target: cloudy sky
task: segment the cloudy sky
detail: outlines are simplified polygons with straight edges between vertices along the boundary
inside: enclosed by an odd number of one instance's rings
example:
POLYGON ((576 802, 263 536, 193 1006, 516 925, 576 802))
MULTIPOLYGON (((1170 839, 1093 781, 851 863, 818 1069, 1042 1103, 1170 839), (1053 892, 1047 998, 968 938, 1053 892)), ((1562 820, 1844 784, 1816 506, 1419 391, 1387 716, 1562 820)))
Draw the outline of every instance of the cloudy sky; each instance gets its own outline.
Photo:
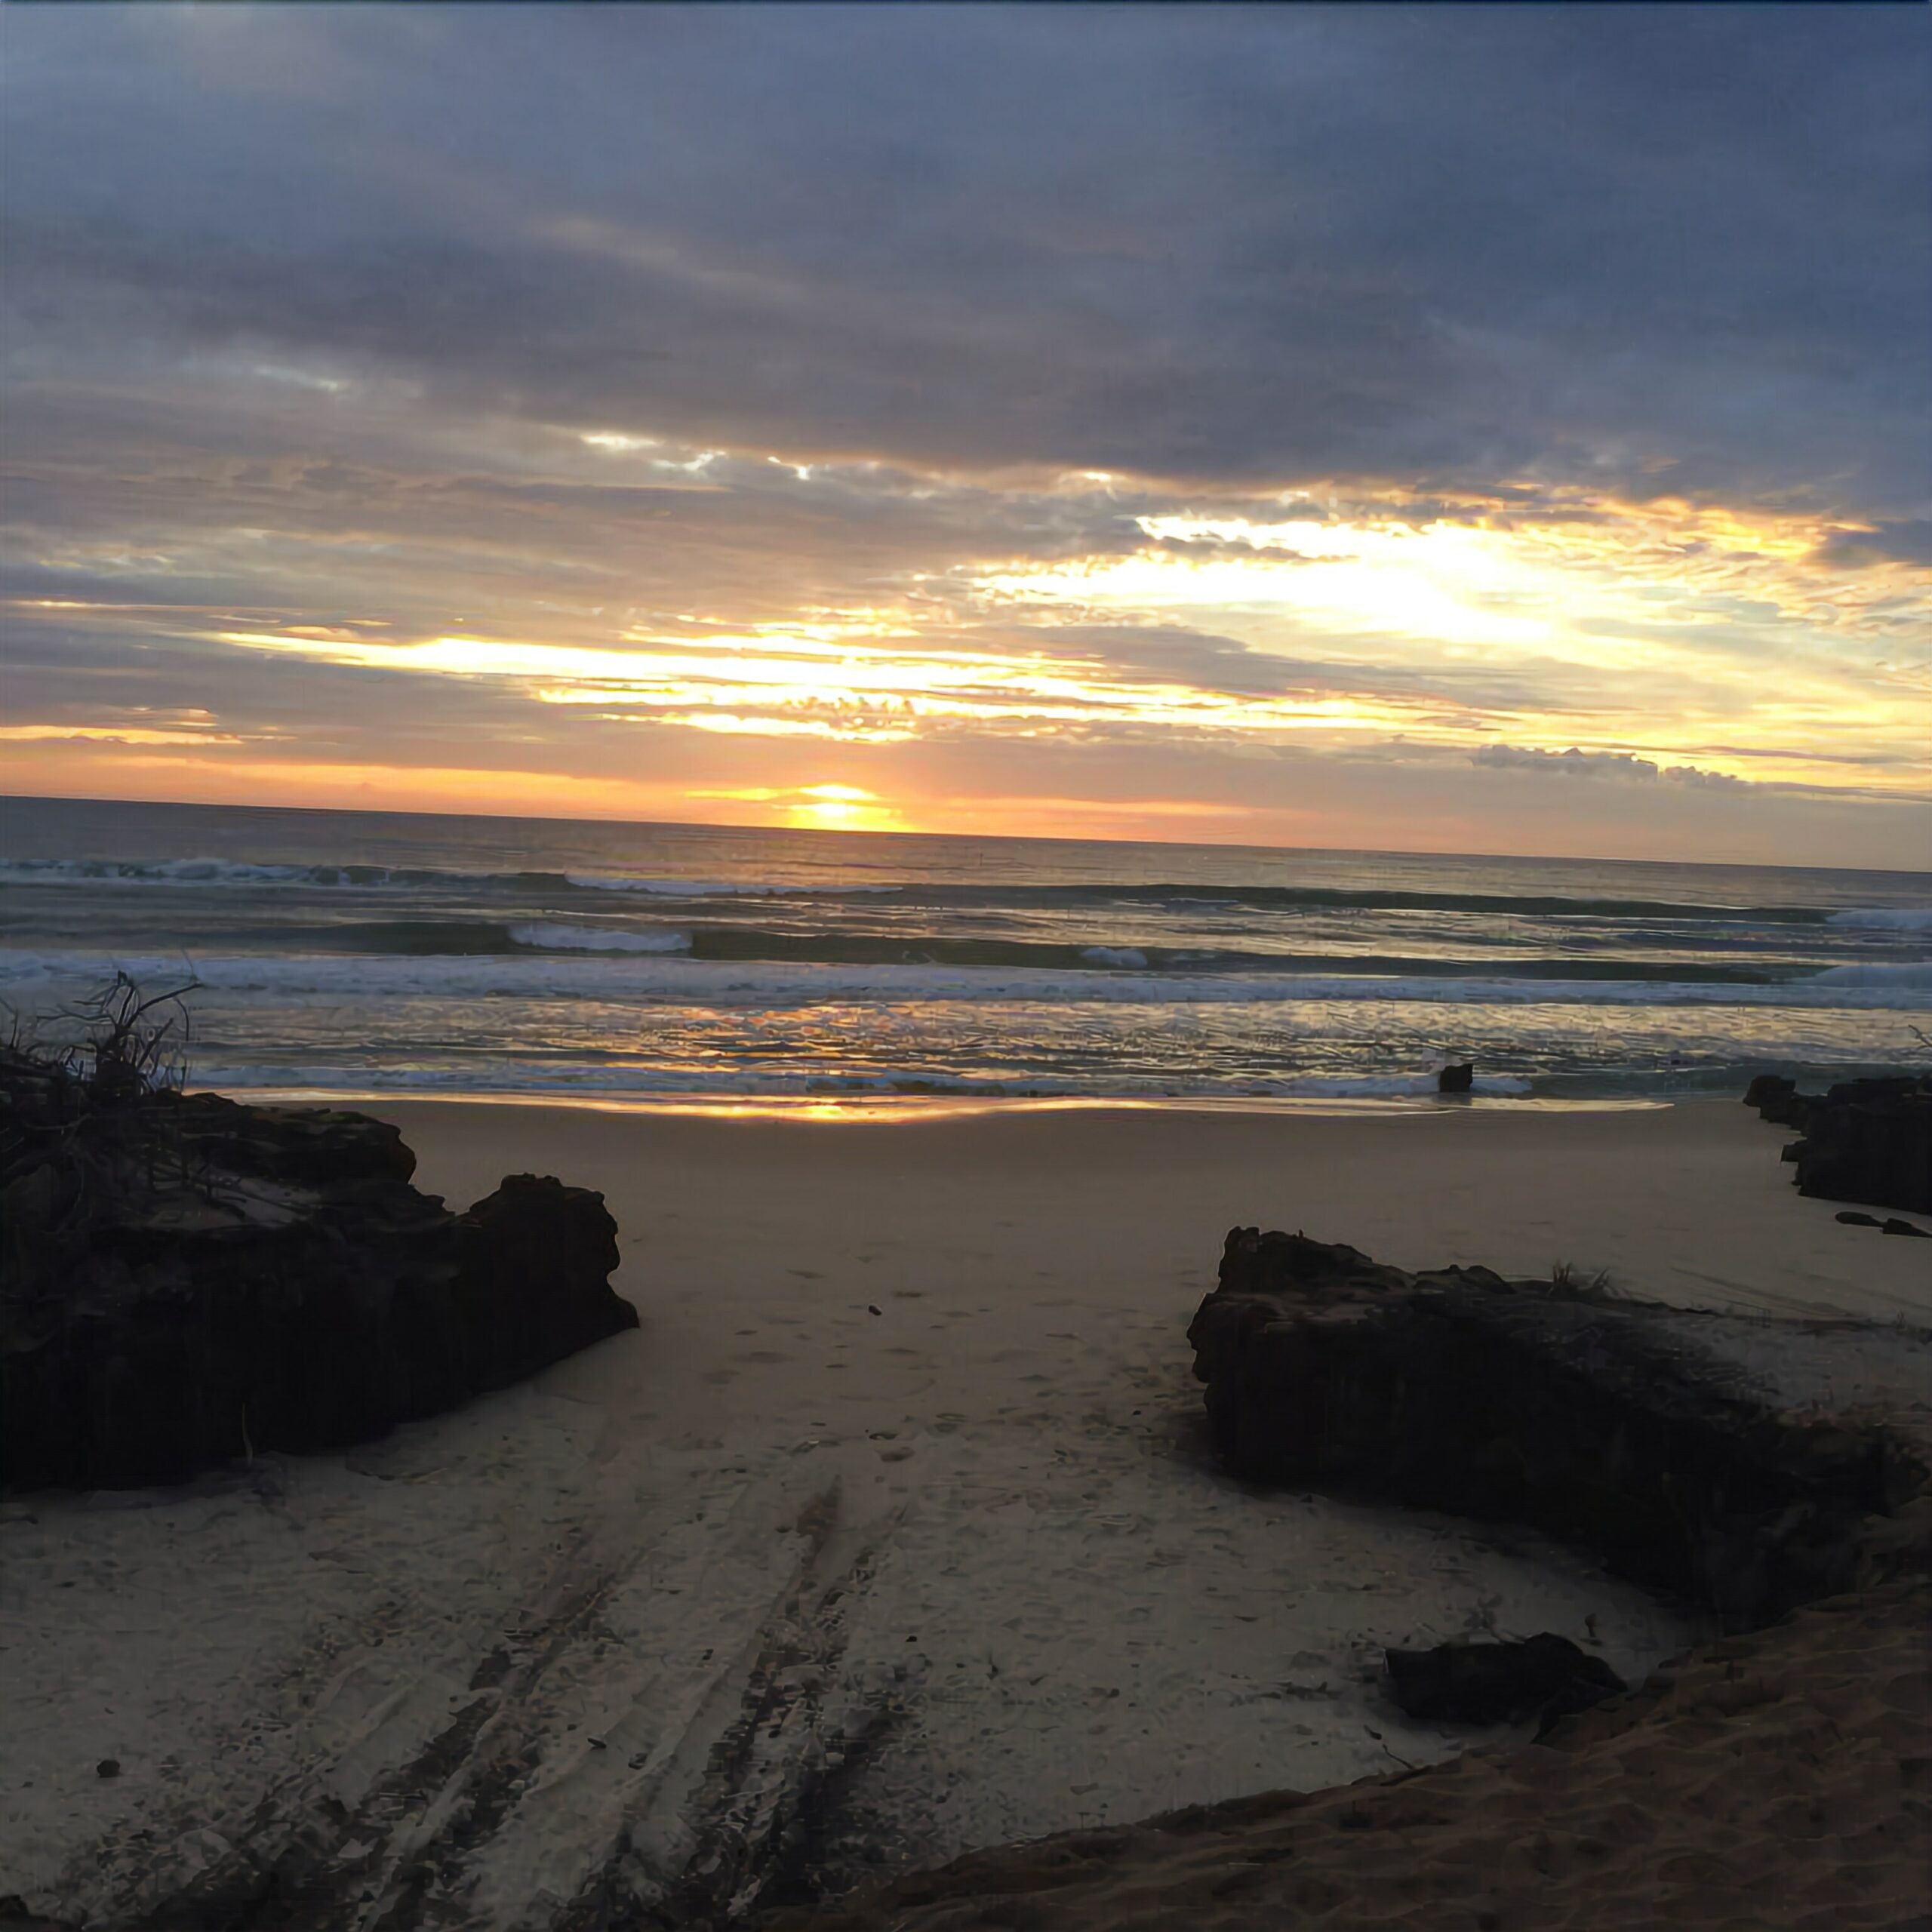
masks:
POLYGON ((0 213, 5 222, 4 789, 14 792, 1309 844, 1921 866, 1932 862, 1932 232, 1928 17, 1921 7, 185 8, 8 9, 0 21, 0 213))

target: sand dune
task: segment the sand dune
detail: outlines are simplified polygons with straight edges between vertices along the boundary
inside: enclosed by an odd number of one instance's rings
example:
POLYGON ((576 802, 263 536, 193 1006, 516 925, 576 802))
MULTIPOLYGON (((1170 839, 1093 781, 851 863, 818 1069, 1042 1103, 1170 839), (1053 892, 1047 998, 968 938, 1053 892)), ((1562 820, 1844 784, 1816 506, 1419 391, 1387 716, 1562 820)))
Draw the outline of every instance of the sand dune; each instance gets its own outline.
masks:
POLYGON ((1112 1932, 1279 1932, 1288 1927, 1521 1932, 1697 1927, 1700 1932, 1824 1932, 1923 1927, 1932 1904, 1926 1852, 1932 1821, 1932 1670, 1925 1639, 1932 1591, 1916 1579, 1803 1610, 1775 1629, 1721 1640, 1634 1695, 1567 1722, 1543 1743, 1517 1749, 1481 1746, 1451 1763, 1306 1796, 1285 1792, 1153 1820, 1128 1831, 1086 1833, 989 1853, 903 1883, 852 1911, 772 1916, 768 1932, 1049 1932, 1105 1926, 1112 1932))

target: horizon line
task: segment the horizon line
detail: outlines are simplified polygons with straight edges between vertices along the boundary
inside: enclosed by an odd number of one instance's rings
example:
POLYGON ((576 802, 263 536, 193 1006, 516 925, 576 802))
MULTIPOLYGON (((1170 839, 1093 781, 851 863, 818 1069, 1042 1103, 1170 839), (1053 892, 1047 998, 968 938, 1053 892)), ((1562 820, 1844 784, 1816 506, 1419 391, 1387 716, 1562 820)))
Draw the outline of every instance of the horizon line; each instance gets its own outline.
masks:
POLYGON ((614 817, 584 817, 533 813, 497 814, 417 808, 313 805, 0 792, 0 808, 11 804, 120 805, 206 811, 460 820, 478 822, 626 826, 641 830, 662 829, 881 840, 947 839, 977 843, 1077 844, 1395 859, 1448 858, 1524 864, 1630 866, 1811 873, 1854 873, 1906 878, 1932 878, 1932 867, 1920 869, 1850 864, 1829 866, 1768 863, 1762 860, 1664 859, 1592 854, 1549 854, 1413 848, 1257 844, 1235 841, 1136 839, 1063 835, 929 831, 673 819, 637 820, 614 817))

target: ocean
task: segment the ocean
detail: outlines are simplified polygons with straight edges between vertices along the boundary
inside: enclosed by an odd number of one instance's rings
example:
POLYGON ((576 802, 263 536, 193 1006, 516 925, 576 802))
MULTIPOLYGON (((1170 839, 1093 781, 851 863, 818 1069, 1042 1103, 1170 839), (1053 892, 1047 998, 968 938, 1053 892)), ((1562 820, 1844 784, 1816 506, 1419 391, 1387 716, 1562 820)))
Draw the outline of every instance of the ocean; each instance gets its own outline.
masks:
POLYGON ((1932 1007, 1932 874, 1191 846, 11 798, 0 799, 0 997, 32 1025, 123 969, 154 986, 192 977, 189 1084, 230 1091, 545 1097, 617 1103, 903 1105, 1028 1097, 1260 1104, 1420 1102, 1445 1063, 1473 1060, 1478 1097, 1564 1102, 1734 1091, 1764 1069, 1839 1075, 1932 1060, 1915 1032, 1932 1007))

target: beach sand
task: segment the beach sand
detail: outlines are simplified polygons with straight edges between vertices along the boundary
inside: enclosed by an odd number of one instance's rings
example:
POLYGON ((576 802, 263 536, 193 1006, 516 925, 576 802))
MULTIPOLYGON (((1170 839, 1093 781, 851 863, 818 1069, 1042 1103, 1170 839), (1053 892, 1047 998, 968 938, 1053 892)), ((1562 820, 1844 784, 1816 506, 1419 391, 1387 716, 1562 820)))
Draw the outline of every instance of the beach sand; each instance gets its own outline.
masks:
POLYGON ((1801 1610, 1775 1629, 1719 1639, 1632 1697, 1569 1721, 1542 1743, 1481 1746, 1451 1762, 1311 1795, 1277 1792, 1111 1832, 1088 1832, 996 1850, 904 1880, 849 1912, 771 1915, 768 1932, 1278 1932, 1303 1926, 1336 1932, 1657 1932, 1667 1927, 1704 1932, 1909 1932, 1932 1915, 1932 1783, 1925 1747, 1932 1725, 1932 1681, 1926 1635, 1932 1592, 1921 1578, 1801 1610))
MULTIPOLYGON (((841 1881, 1019 1838, 1280 1788, 1311 1790, 1452 1755, 1472 1734, 1403 1720, 1374 1682, 1380 1645, 1552 1629, 1587 1641, 1633 1680, 1703 1634, 1697 1622, 1537 1538, 1229 1484, 1203 1457, 1184 1331, 1234 1223, 1298 1228, 1410 1268, 1463 1261, 1540 1275, 1558 1261, 1680 1306, 1932 1324, 1932 1263, 1921 1244, 1844 1226, 1790 1188, 1775 1131, 1732 1103, 1576 1113, 1478 1106, 1329 1114, 1082 1109, 840 1123, 414 1102, 377 1105, 422 1156, 418 1184, 463 1205, 512 1171, 552 1172, 608 1195, 642 1326, 503 1395, 338 1457, 268 1457, 178 1491, 12 1498, 2 1513, 0 1898, 109 1926, 186 1894, 241 1898, 274 1866, 333 1898, 331 1925, 592 1924, 600 1886, 660 1893, 689 1913, 728 1906, 771 1822, 811 1790, 841 1881)), ((1924 1356, 1890 1389, 1889 1343, 1867 1334, 1823 1400, 1918 1401, 1924 1356)))

